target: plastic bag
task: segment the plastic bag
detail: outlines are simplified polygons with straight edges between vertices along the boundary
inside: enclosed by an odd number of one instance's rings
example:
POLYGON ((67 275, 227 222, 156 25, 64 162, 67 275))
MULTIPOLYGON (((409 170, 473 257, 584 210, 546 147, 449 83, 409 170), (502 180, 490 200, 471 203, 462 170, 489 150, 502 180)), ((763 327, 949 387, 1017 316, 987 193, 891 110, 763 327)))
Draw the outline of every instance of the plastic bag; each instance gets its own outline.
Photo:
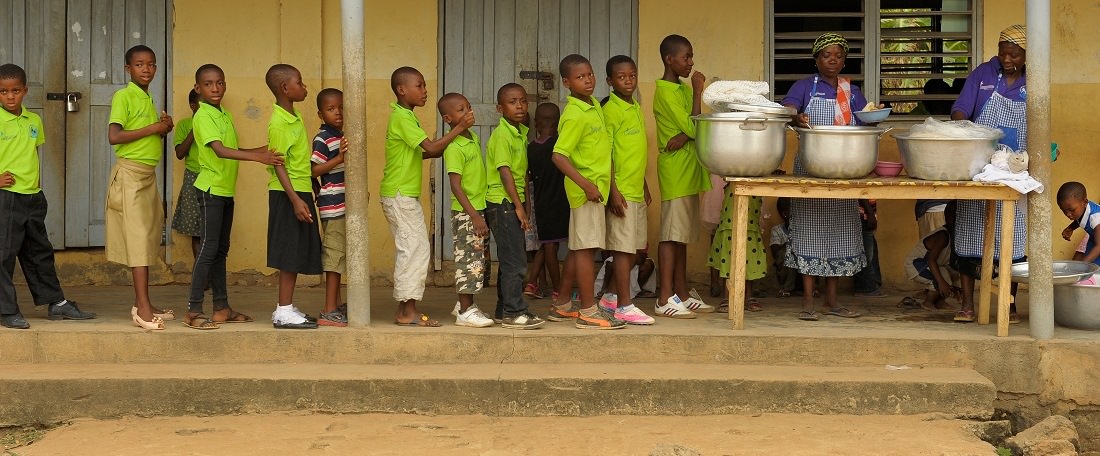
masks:
POLYGON ((987 138, 991 139, 1000 137, 1004 134, 998 129, 977 124, 968 120, 946 121, 942 121, 929 117, 923 123, 915 125, 910 129, 910 136, 916 138, 987 138))
POLYGON ((728 104, 745 104, 766 107, 781 107, 781 105, 770 100, 767 96, 770 91, 768 83, 763 81, 739 81, 715 81, 706 88, 702 95, 702 101, 713 110, 724 112, 731 111, 728 104))

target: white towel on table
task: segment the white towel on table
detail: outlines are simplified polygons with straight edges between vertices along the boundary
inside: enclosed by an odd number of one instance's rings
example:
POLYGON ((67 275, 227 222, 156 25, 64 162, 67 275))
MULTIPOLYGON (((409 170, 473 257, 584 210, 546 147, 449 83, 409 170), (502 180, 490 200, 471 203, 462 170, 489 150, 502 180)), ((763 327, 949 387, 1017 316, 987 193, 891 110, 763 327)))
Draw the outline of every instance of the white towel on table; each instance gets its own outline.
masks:
POLYGON ((974 176, 973 180, 980 182, 994 182, 1003 184, 1012 188, 1023 194, 1033 191, 1041 194, 1044 190, 1043 185, 1038 181, 1030 176, 1026 170, 1017 173, 1013 173, 992 164, 986 164, 982 172, 974 176))

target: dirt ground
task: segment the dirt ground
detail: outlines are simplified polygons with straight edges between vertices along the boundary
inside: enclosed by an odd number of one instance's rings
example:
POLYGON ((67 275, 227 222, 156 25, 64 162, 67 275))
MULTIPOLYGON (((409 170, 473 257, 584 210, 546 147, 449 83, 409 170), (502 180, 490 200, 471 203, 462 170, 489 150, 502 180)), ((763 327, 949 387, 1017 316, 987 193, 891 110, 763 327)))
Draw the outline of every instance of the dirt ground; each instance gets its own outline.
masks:
POLYGON ((50 431, 33 444, 8 450, 3 456, 74 455, 256 455, 313 454, 426 455, 431 454, 495 456, 512 455, 566 455, 581 454, 686 456, 691 455, 995 455, 995 449, 963 429, 965 422, 928 416, 850 416, 782 415, 676 417, 631 416, 512 418, 465 416, 274 414, 264 415, 198 417, 126 418, 118 420, 80 420, 50 431))

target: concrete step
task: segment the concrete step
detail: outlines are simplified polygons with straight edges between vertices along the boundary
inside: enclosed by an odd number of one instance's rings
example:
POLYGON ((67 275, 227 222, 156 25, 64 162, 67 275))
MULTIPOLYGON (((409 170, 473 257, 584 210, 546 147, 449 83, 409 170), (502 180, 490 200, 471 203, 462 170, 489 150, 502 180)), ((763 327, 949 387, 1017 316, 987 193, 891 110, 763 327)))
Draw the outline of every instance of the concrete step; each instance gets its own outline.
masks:
POLYGON ((771 413, 852 414, 856 415, 941 413, 954 417, 983 418, 991 416, 996 392, 992 382, 969 368, 934 368, 893 370, 882 367, 832 367, 676 364, 489 364, 382 365, 306 364, 40 364, 0 370, 0 388, 6 399, 0 403, 0 425, 58 422, 80 417, 109 418, 122 416, 205 415, 291 411, 346 413, 385 412, 395 413, 480 414, 495 416, 689 415, 771 413))

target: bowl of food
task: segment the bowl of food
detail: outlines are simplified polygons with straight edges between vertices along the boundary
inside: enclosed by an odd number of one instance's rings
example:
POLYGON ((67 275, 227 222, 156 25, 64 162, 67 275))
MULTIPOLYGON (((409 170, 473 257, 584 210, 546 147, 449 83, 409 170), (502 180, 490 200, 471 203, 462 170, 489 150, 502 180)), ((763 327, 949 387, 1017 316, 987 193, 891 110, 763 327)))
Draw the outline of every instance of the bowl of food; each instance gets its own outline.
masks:
POLYGON ((897 177, 900 173, 903 167, 902 163, 889 161, 880 161, 882 160, 876 162, 875 168, 873 170, 876 175, 882 177, 897 177))
POLYGON ((801 164, 810 176, 821 178, 848 179, 867 177, 874 170, 878 157, 879 138, 889 129, 867 126, 816 126, 811 128, 791 128, 798 133, 801 164))
POLYGON ((909 176, 918 179, 938 181, 969 181, 987 165, 995 151, 999 137, 979 138, 917 137, 907 131, 892 133, 898 144, 901 160, 909 176))
POLYGON ((1068 284, 1054 287, 1054 318, 1057 323, 1062 326, 1079 329, 1100 330, 1100 285, 1068 284))
POLYGON ((892 111, 892 108, 884 108, 878 109, 874 107, 873 103, 869 103, 868 108, 854 113, 857 118, 862 122, 866 124, 873 124, 885 121, 892 111))

